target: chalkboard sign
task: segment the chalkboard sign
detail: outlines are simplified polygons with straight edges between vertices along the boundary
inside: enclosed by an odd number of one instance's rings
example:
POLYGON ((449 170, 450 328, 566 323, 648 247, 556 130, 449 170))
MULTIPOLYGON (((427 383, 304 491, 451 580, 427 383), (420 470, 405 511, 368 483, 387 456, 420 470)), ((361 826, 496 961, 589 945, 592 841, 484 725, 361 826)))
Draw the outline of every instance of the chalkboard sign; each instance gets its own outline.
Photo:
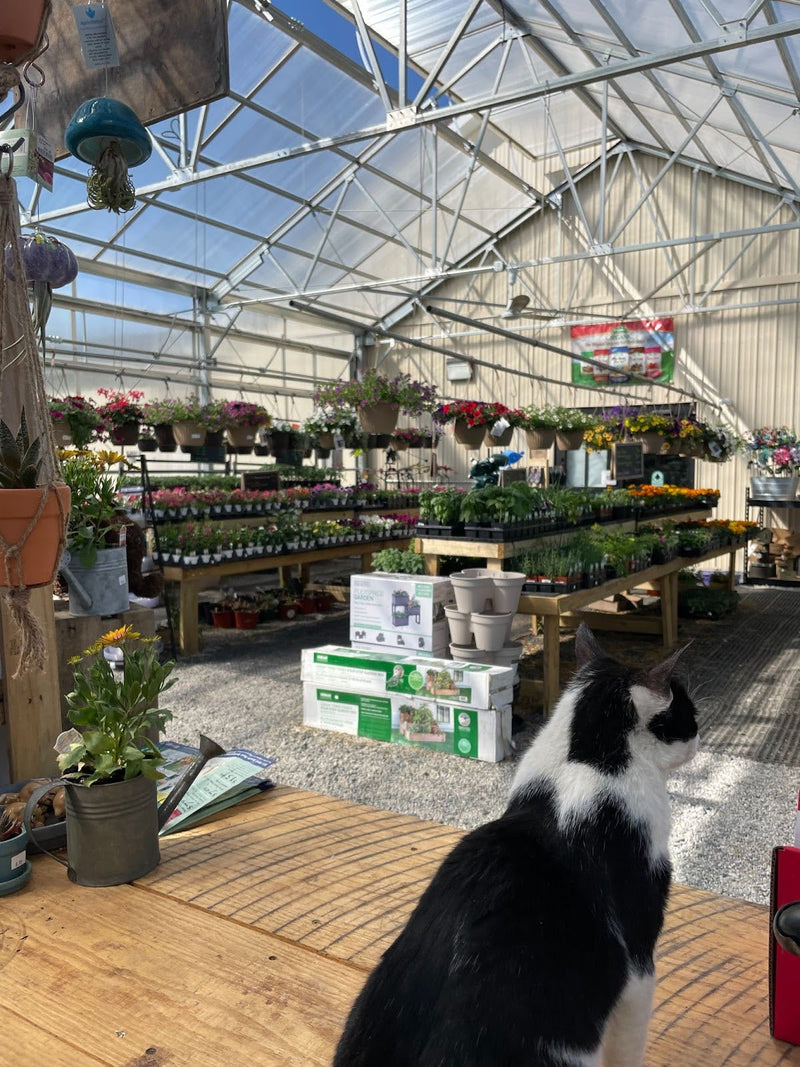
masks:
POLYGON ((257 471, 255 472, 243 472, 240 477, 241 488, 245 490, 276 490, 280 488, 280 474, 276 471, 257 471))
POLYGON ((618 442, 613 445, 613 465, 614 477, 616 481, 633 480, 640 480, 643 476, 643 445, 638 442, 618 442))

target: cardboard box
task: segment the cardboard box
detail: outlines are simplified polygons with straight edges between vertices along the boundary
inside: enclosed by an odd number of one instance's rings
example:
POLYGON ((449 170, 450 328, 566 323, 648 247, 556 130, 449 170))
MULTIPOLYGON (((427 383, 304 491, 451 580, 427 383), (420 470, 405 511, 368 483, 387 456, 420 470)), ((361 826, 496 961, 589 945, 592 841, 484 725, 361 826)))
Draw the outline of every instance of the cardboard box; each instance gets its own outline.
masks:
POLYGON ((382 695, 400 695, 432 699, 445 704, 461 704, 480 709, 503 707, 512 703, 514 668, 445 659, 404 656, 391 652, 351 649, 333 645, 302 650, 301 681, 355 692, 382 695))
POLYGON ((433 699, 403 696, 383 696, 351 692, 318 686, 312 682, 304 682, 303 687, 303 720, 305 725, 385 742, 411 745, 489 762, 499 762, 510 753, 511 723, 511 706, 490 710, 443 704, 433 699))
POLYGON ((772 921, 777 910, 786 904, 800 900, 800 847, 774 847, 772 858, 770 901, 769 995, 769 1013, 770 1033, 774 1038, 800 1045, 800 956, 794 956, 779 945, 772 933, 772 921))
POLYGON ((389 648, 405 648, 411 651, 422 650, 428 652, 446 648, 449 643, 449 631, 443 607, 455 603, 449 578, 385 574, 352 575, 350 589, 350 641, 369 644, 384 644, 389 648))
POLYGON ((351 645, 356 648, 365 648, 376 652, 391 651, 407 655, 414 653, 428 655, 446 656, 449 651, 450 636, 449 627, 446 620, 434 622, 431 635, 408 632, 402 629, 373 631, 365 628, 351 627, 350 633, 351 645))

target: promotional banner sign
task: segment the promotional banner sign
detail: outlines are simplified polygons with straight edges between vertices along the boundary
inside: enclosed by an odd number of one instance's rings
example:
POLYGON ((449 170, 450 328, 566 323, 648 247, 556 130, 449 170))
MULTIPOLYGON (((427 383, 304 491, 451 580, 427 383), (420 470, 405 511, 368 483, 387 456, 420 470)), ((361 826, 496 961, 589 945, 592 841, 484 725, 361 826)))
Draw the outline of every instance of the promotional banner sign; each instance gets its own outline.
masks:
POLYGON ((575 326, 571 328, 572 345, 576 356, 572 365, 572 382, 576 384, 610 386, 624 383, 628 386, 642 385, 647 383, 627 378, 628 373, 649 379, 653 383, 668 383, 673 380, 674 364, 674 343, 673 322, 672 318, 664 318, 575 326), (603 367, 588 363, 589 359, 602 363, 603 367))

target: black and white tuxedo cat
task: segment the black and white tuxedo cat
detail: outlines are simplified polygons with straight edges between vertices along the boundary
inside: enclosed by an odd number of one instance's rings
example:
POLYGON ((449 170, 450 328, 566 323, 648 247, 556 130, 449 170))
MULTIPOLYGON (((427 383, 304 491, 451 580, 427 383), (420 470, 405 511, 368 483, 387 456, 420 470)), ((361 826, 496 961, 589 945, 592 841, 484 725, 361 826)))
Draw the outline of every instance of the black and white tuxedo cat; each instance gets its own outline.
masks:
POLYGON ((656 666, 636 671, 606 656, 585 624, 576 635, 578 670, 553 713, 519 763, 505 814, 468 834, 445 859, 399 937, 386 952, 354 1004, 336 1052, 334 1067, 642 1067, 655 981, 652 953, 662 925, 671 874, 668 846, 670 819, 666 774, 694 756, 698 742, 695 709, 683 685, 672 676, 677 655, 656 666))

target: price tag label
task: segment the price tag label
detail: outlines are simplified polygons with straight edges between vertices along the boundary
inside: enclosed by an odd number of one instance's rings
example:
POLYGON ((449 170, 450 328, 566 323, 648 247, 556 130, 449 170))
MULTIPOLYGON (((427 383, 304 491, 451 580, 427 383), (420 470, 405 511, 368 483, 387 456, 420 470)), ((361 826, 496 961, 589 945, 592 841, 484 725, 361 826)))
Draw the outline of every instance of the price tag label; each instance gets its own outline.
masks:
POLYGON ((119 67, 119 55, 111 15, 105 3, 87 3, 89 4, 73 5, 72 9, 78 33, 84 63, 88 68, 119 67))

